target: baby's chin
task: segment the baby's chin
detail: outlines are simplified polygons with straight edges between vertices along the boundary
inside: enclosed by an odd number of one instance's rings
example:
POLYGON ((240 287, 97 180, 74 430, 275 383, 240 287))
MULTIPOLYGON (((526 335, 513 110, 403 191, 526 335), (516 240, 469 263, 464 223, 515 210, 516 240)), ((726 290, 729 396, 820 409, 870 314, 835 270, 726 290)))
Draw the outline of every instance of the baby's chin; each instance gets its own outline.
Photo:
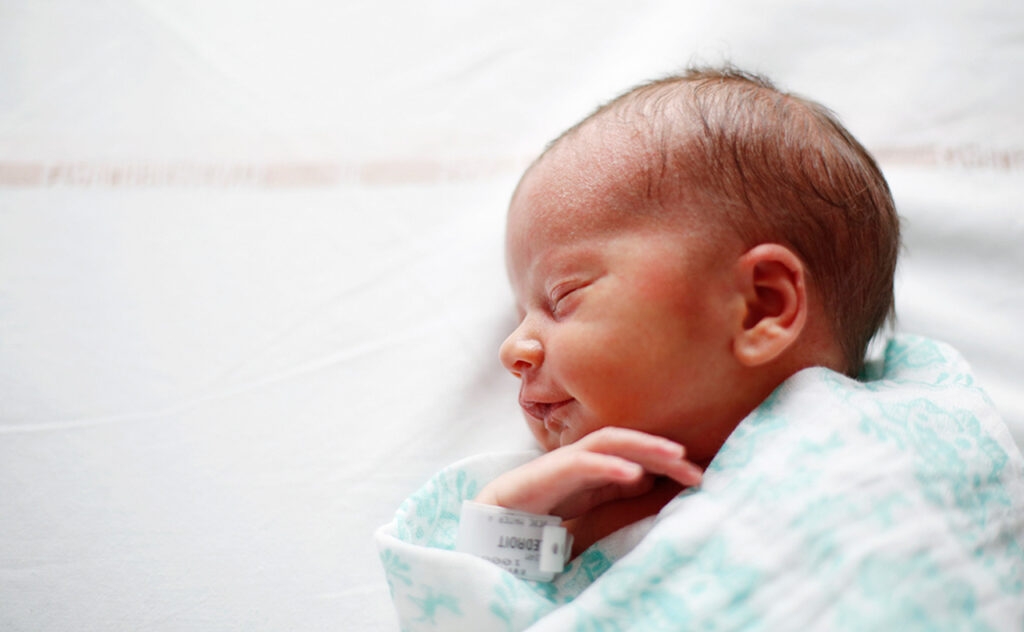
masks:
POLYGON ((578 435, 569 427, 564 426, 559 430, 545 430, 547 435, 545 439, 540 442, 546 452, 573 444, 582 437, 578 435))
POLYGON ((566 429, 563 427, 558 431, 549 430, 543 423, 527 415, 527 424, 541 449, 545 452, 549 452, 563 446, 574 442, 574 439, 569 439, 566 429))
POLYGON ((559 434, 552 433, 544 429, 542 429, 540 433, 533 433, 539 445, 544 452, 549 452, 568 444, 562 442, 559 434))

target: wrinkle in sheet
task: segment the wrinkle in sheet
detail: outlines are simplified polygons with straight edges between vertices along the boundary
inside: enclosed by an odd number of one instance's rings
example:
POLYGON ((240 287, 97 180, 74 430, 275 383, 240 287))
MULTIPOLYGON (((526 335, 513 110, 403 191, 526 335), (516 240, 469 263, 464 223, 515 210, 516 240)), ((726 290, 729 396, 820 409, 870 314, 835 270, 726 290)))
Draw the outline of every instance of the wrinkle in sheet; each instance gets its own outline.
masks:
POLYGON ((34 89, 21 99, 18 104, 4 108, 4 116, 0 120, 0 134, 5 136, 14 135, 31 115, 45 108, 47 104, 65 99, 71 94, 86 92, 89 86, 89 80, 103 67, 99 62, 110 58, 121 45, 120 39, 112 39, 87 54, 73 59, 70 64, 54 76, 49 77, 46 81, 38 83, 34 89))
POLYGON ((268 105, 268 94, 255 92, 232 68, 232 61, 229 56, 215 47, 208 38, 197 38, 193 30, 175 18, 171 12, 163 10, 157 3, 147 0, 132 0, 140 12, 178 44, 179 48, 205 63, 206 67, 222 79, 224 83, 212 82, 224 95, 230 96, 234 107, 246 109, 253 119, 260 121, 263 132, 272 131, 277 140, 291 146, 291 136, 275 128, 273 121, 280 120, 280 113, 273 117, 262 114, 263 110, 257 109, 253 104, 268 105), (246 98, 238 98, 242 94, 246 98))
MULTIPOLYGON (((349 279, 349 285, 317 303, 293 318, 291 322, 280 327, 260 341, 253 341, 252 350, 245 358, 236 362, 211 379, 209 385, 214 388, 240 374, 248 367, 254 366, 261 358, 270 357, 276 349, 294 349, 296 336, 302 334, 308 339, 312 332, 320 331, 322 327, 313 327, 316 321, 333 325, 340 314, 370 300, 371 292, 385 286, 387 282, 400 277, 402 272, 410 268, 416 255, 399 247, 392 249, 400 254, 397 258, 389 259, 387 266, 376 265, 356 276, 354 282, 349 279)), ((354 351, 341 354, 338 358, 353 358, 369 351, 354 351)), ((365 346, 366 342, 355 346, 365 346)), ((323 358, 317 364, 323 364, 323 358)))
POLYGON ((386 349, 403 345, 432 333, 434 326, 429 324, 419 328, 404 330, 394 335, 358 344, 282 370, 270 375, 199 397, 187 399, 177 404, 150 411, 110 415, 88 418, 47 421, 24 424, 13 423, 0 425, 0 434, 21 434, 37 432, 53 432, 94 426, 145 421, 185 414, 206 404, 257 391, 284 382, 353 362, 364 356, 386 349))

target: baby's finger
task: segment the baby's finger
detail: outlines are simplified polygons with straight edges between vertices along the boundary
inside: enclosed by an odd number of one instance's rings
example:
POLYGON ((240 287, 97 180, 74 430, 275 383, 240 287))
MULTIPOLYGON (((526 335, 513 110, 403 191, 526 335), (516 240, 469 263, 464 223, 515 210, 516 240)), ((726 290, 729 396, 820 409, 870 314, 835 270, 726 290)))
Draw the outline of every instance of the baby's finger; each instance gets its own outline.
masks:
POLYGON ((617 456, 585 451, 572 451, 561 450, 551 452, 528 464, 504 475, 487 486, 477 500, 533 513, 548 513, 571 498, 605 485, 632 486, 644 477, 645 471, 642 466, 617 456))
POLYGON ((625 428, 606 427, 585 437, 573 445, 578 449, 617 456, 639 465, 649 472, 670 477, 686 487, 700 484, 703 472, 695 465, 685 459, 685 449, 682 445, 665 438, 625 428))
POLYGON ((678 460, 680 461, 666 463, 662 471, 656 472, 672 479, 684 486, 689 487, 698 485, 702 482, 703 472, 697 465, 685 460, 678 460))
POLYGON ((646 474, 633 482, 618 484, 610 484, 598 486, 588 490, 584 490, 570 497, 552 509, 552 513, 567 519, 571 519, 587 513, 599 506, 609 502, 633 498, 644 495, 652 490, 657 480, 653 475, 646 474))
POLYGON ((574 445, 580 448, 603 453, 618 455, 628 459, 632 455, 656 455, 682 459, 685 455, 685 448, 680 444, 660 436, 621 427, 605 427, 589 434, 574 445))

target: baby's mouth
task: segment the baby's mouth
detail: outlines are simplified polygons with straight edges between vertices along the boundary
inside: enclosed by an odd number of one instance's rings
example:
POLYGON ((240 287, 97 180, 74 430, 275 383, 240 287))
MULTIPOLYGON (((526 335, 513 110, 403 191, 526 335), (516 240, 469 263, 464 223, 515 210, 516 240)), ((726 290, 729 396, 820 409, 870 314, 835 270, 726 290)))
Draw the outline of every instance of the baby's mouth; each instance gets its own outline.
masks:
POLYGON ((560 431, 563 426, 563 422, 554 419, 553 415, 560 409, 574 400, 568 399, 557 402, 535 402, 520 399, 520 404, 524 411, 530 416, 543 422, 546 428, 550 431, 560 431))

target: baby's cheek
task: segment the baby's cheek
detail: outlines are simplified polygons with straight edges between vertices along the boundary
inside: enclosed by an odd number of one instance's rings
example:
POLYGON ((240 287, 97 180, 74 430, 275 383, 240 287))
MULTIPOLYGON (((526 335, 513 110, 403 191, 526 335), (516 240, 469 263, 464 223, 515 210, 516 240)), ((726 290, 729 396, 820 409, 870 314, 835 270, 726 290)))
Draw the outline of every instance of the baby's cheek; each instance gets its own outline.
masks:
POLYGON ((560 338, 558 346, 547 350, 546 361, 550 362, 561 378, 577 387, 586 386, 610 374, 618 360, 622 357, 621 341, 612 336, 608 336, 600 327, 575 327, 571 335, 566 335, 560 338))
POLYGON ((628 333, 617 335, 595 328, 581 331, 579 344, 572 345, 573 353, 566 353, 559 357, 559 373, 561 378, 574 395, 591 413, 600 417, 603 425, 621 425, 622 416, 628 414, 635 388, 635 375, 646 360, 636 357, 637 341, 631 339, 628 333))

